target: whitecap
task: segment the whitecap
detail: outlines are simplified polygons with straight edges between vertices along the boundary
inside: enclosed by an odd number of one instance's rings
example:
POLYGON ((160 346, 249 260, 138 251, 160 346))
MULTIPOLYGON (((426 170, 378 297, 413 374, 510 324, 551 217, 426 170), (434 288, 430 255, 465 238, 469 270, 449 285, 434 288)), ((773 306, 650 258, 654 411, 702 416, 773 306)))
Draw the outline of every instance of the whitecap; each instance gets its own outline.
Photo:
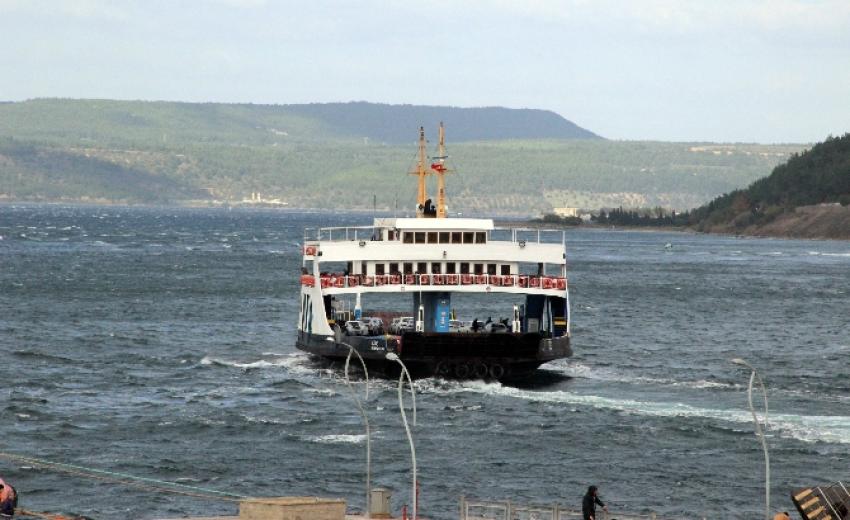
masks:
POLYGON ((326 444, 360 444, 364 443, 366 438, 365 434, 352 435, 350 434, 332 434, 328 435, 306 437, 307 441, 326 444))

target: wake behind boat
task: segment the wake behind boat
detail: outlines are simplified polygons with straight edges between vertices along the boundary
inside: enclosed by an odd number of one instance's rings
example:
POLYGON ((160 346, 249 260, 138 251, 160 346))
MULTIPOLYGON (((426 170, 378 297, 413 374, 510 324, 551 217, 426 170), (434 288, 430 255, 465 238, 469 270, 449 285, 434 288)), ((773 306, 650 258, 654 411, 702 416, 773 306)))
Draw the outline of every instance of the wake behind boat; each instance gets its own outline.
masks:
POLYGON ((394 365, 386 360, 387 353, 397 354, 415 375, 499 379, 530 373, 546 362, 571 356, 569 295, 566 274, 565 235, 563 231, 517 228, 496 228, 491 219, 448 218, 445 201, 446 156, 442 123, 438 151, 427 169, 424 130, 420 128, 419 153, 415 174, 419 177, 416 218, 375 218, 372 226, 307 229, 304 234, 300 305, 297 348, 330 359, 346 358, 351 347, 380 372, 394 365), (462 319, 452 304, 452 297, 472 294, 500 298, 509 319, 462 319), (410 307, 390 310, 369 307, 369 298, 380 300, 388 296, 409 295, 410 307), (426 195, 426 176, 437 175, 438 198, 436 207, 426 195))

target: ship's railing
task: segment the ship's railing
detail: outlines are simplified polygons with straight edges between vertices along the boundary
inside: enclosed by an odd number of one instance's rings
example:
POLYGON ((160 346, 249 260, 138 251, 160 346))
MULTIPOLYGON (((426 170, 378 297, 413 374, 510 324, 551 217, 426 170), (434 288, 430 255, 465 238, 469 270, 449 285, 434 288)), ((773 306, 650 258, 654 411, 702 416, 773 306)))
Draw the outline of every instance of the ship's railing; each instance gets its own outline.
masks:
MULTIPOLYGON (((542 506, 516 504, 509 501, 490 501, 474 500, 461 497, 460 502, 460 520, 567 520, 583 517, 582 512, 564 508, 557 504, 542 506)), ((662 519, 653 512, 646 514, 624 513, 619 511, 613 512, 606 512, 602 510, 597 510, 597 520, 611 520, 615 519, 622 520, 673 520, 669 518, 662 519)))
MULTIPOLYGON (((400 241, 403 233, 388 226, 345 226, 339 227, 305 228, 304 233, 304 242, 311 241, 325 241, 329 242, 342 241, 382 241, 383 237, 382 231, 389 229, 397 232, 390 234, 394 237, 391 241, 400 241)), ((564 244, 566 240, 566 231, 562 229, 551 229, 516 227, 498 227, 488 231, 487 242, 495 241, 517 243, 521 245, 534 243, 543 244, 559 243, 564 244)), ((472 230, 432 229, 434 230, 415 230, 422 232, 480 231, 481 230, 472 230)), ((427 242, 430 243, 450 244, 454 242, 438 242, 427 242)))
POLYGON ((339 227, 305 228, 304 233, 304 241, 340 241, 381 240, 381 231, 388 228, 384 226, 345 226, 339 227))
MULTIPOLYGON (((321 288, 347 288, 391 286, 443 286, 447 287, 458 286, 517 287, 523 289, 566 290, 568 285, 567 277, 524 275, 446 274, 401 274, 366 276, 361 275, 328 274, 319 276, 318 283, 321 288)), ((316 286, 317 282, 315 275, 303 274, 301 278, 301 284, 310 287, 316 286)))

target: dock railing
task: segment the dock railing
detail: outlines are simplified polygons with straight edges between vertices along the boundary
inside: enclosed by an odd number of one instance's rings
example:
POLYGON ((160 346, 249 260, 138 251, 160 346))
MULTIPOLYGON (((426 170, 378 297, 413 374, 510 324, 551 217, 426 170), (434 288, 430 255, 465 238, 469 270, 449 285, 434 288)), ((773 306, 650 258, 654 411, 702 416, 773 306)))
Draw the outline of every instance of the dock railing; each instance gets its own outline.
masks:
MULTIPOLYGON (((460 520, 561 520, 582 519, 581 511, 562 508, 558 503, 547 506, 517 504, 510 501, 489 501, 470 499, 462 496, 460 500, 460 520)), ((637 514, 615 511, 607 513, 600 509, 597 513, 597 520, 675 520, 670 517, 659 517, 653 512, 646 514, 637 514)))

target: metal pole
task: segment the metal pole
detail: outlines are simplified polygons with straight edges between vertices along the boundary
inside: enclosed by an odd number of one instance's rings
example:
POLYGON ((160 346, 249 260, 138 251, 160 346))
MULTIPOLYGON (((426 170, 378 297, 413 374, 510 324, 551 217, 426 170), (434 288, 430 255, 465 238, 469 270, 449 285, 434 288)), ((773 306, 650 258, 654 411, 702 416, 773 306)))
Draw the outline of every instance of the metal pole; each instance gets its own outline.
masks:
POLYGON ((753 418, 755 431, 761 442, 764 454, 765 464, 765 520, 771 520, 770 509, 770 473, 769 454, 765 436, 754 407, 752 394, 754 382, 757 379, 762 390, 764 402, 764 428, 768 428, 768 408, 767 391, 762 379, 758 374, 754 367, 744 360, 739 358, 736 358, 730 361, 736 364, 749 368, 751 371, 748 388, 748 403, 753 418))
MULTIPOLYGON (((344 342, 339 342, 348 347, 349 351, 348 355, 346 359, 344 372, 345 376, 345 383, 349 390, 365 425, 366 439, 366 517, 371 519, 371 444, 370 425, 366 414, 350 380, 349 375, 349 367, 352 354, 355 354, 360 361, 364 371, 366 381, 365 392, 365 400, 369 398, 369 379, 368 370, 364 360, 360 354, 356 351, 352 345, 344 342)), ((334 341, 334 338, 325 338, 329 341, 334 341)))
POLYGON ((395 353, 387 353, 386 359, 398 362, 402 369, 399 377, 398 388, 398 398, 400 411, 410 447, 412 464, 412 489, 411 493, 412 513, 412 519, 417 520, 417 472, 415 448, 412 436, 404 408, 403 401, 403 391, 404 377, 406 376, 410 386, 412 399, 413 421, 413 425, 416 426, 416 414, 415 391, 411 377, 405 365, 395 353))

